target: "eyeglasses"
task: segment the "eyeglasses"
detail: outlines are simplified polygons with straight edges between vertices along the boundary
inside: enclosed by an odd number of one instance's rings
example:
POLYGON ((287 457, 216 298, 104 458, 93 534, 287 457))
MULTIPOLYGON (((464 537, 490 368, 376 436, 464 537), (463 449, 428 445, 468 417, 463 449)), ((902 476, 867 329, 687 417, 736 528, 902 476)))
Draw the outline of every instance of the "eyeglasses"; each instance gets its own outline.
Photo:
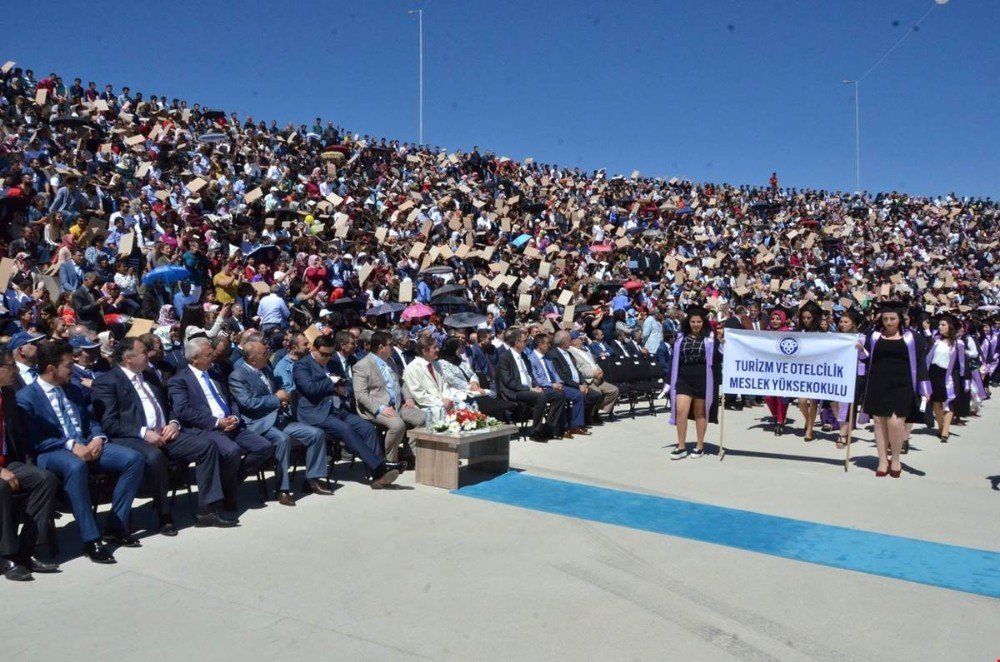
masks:
POLYGON ((330 351, 317 350, 318 354, 323 357, 328 358, 332 356, 334 352, 330 351))

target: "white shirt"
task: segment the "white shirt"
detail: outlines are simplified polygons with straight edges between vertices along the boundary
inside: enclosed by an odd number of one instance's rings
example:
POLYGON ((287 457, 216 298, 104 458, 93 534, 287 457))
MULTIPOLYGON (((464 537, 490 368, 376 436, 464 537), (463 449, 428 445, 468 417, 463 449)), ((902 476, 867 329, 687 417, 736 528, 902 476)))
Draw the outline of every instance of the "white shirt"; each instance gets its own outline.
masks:
POLYGON ((522 385, 530 388, 532 383, 530 378, 530 374, 525 366, 523 356, 512 348, 510 350, 519 370, 521 383, 522 385))
POLYGON ((932 365, 947 369, 950 361, 951 348, 945 340, 939 340, 934 346, 932 365))
POLYGON ((32 375, 29 371, 34 368, 20 362, 16 362, 20 377, 24 381, 25 385, 29 385, 37 379, 37 375, 32 375))
POLYGON ((573 357, 565 350, 561 348, 557 348, 568 364, 570 368, 571 374, 575 383, 580 384, 581 382, 580 375, 576 367, 573 357))
POLYGON ((39 384, 49 401, 68 440, 65 444, 66 450, 72 450, 74 443, 85 443, 79 437, 84 434, 73 406, 65 396, 61 388, 44 380, 38 380, 39 384), (63 416, 63 402, 66 412, 69 416, 69 421, 63 416), (59 400, 62 395, 62 404, 59 400))
MULTIPOLYGON (((200 387, 210 407, 212 414, 218 419, 226 418, 226 414, 207 385, 204 375, 208 374, 192 366, 189 367, 195 376, 200 387)), ((213 380, 213 384, 220 397, 222 397, 222 392, 218 385, 213 380)), ((211 379, 210 375, 208 378, 211 379)))
POLYGON ((145 434, 149 429, 158 430, 157 425, 158 416, 160 421, 160 426, 166 425, 167 422, 159 403, 155 402, 155 396, 152 397, 152 391, 148 387, 142 388, 143 378, 141 374, 135 373, 122 366, 121 370, 125 374, 140 400, 142 405, 146 421, 146 425, 141 427, 139 433, 139 437, 143 438, 145 434))

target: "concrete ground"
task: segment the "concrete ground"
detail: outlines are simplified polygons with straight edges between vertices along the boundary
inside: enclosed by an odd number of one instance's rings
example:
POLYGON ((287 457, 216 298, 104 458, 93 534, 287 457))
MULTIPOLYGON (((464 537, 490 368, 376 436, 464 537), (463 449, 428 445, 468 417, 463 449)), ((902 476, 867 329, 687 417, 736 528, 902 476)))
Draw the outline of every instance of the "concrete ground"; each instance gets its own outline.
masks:
MULTIPOLYGON (((303 496, 295 509, 271 503, 243 514, 241 528, 230 530, 184 528, 177 538, 145 537, 141 549, 119 549, 116 566, 98 566, 78 556, 65 562, 59 575, 40 575, 29 585, 0 581, 7 619, 0 642, 4 660, 98 659, 377 659, 506 660, 571 659, 790 660, 805 659, 992 660, 1000 658, 1000 600, 476 500, 416 484, 407 473, 397 489, 379 492, 349 481, 332 497, 303 496)), ((955 430, 947 446, 918 430, 901 479, 874 479, 872 434, 862 432, 852 451, 860 459, 846 474, 832 434, 809 444, 790 434, 778 439, 762 427, 763 408, 726 413, 727 456, 670 462, 668 456, 676 435, 665 414, 625 419, 596 429, 594 436, 540 444, 522 440, 512 445, 512 465, 532 474, 996 551, 1000 551, 1000 418, 995 400, 984 415, 955 430)), ((64 554, 79 554, 74 527, 62 535, 64 554)), ((149 523, 151 515, 145 505, 135 514, 137 524, 149 523)), ((246 485, 244 502, 254 502, 255 486, 246 485)), ((718 441, 718 426, 710 427, 709 441, 718 441)), ((181 496, 175 511, 186 510, 181 496)))

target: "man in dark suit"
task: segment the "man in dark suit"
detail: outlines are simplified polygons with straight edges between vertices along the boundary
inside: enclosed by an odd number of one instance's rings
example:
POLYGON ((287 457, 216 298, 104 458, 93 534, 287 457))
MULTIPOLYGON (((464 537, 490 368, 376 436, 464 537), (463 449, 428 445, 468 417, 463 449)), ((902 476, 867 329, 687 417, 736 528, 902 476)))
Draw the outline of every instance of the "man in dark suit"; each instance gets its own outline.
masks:
POLYGON ((353 367, 357 360, 355 354, 358 343, 351 332, 343 330, 336 333, 334 337, 334 346, 335 352, 327 365, 329 373, 341 379, 345 393, 345 397, 341 399, 341 404, 348 412, 357 413, 357 407, 353 389, 353 367))
POLYGON ((283 388, 276 389, 272 372, 268 362, 269 350, 260 339, 254 338, 243 344, 243 361, 235 367, 229 378, 230 390, 239 407, 241 416, 248 429, 259 434, 274 443, 279 485, 279 504, 294 507, 295 501, 291 491, 289 472, 292 444, 304 446, 306 455, 306 483, 313 494, 327 495, 334 494, 324 482, 327 472, 328 459, 326 451, 325 433, 318 428, 291 420, 290 396, 283 388))
POLYGON ((389 363, 393 368, 400 380, 402 380, 403 373, 408 363, 416 357, 411 348, 411 340, 407 332, 402 329, 394 329, 392 333, 393 348, 389 363))
POLYGON ((82 285, 73 292, 71 299, 71 305, 76 312, 79 323, 83 324, 93 331, 102 331, 105 327, 103 311, 96 298, 93 291, 98 279, 97 274, 93 272, 87 272, 84 276, 82 285))
POLYGON ((165 393, 165 386, 170 377, 176 374, 177 369, 176 366, 165 359, 164 346, 162 340, 156 335, 151 333, 141 335, 140 338, 146 346, 150 377, 149 381, 155 384, 165 393))
POLYGON ((584 400, 584 418, 587 425, 593 424, 597 409, 604 397, 598 389, 591 389, 587 383, 583 380, 575 360, 569 350, 571 337, 568 331, 563 330, 555 333, 553 337, 553 345, 546 355, 565 389, 581 393, 584 400))
POLYGON ((602 360, 607 359, 614 356, 612 349, 605 341, 603 332, 600 328, 596 328, 591 331, 593 341, 589 344, 588 348, 595 359, 602 360))
POLYGON ((510 328, 505 335, 505 342, 509 349, 500 351, 496 368, 498 394, 504 399, 516 402, 525 402, 533 408, 533 425, 529 434, 531 439, 542 442, 560 434, 561 421, 566 401, 565 396, 554 389, 542 389, 533 379, 523 355, 527 339, 521 328, 510 328))
POLYGON ((343 380, 327 371, 327 365, 334 353, 334 341, 328 336, 319 336, 314 340, 311 353, 295 362, 293 368, 293 378, 298 395, 298 417, 301 422, 317 427, 342 442, 349 451, 363 461, 372 473, 371 488, 380 489, 392 483, 399 476, 399 466, 385 461, 376 430, 373 424, 344 409, 340 403, 347 393, 341 386, 343 380))
POLYGON ((493 334, 490 329, 478 329, 475 333, 475 342, 468 342, 468 350, 470 365, 484 388, 494 388, 495 380, 495 358, 490 357, 495 354, 495 349, 492 344, 493 334))
POLYGON ((209 372, 212 366, 213 352, 211 342, 206 338, 197 337, 185 342, 185 356, 188 366, 168 381, 168 392, 173 411, 172 418, 178 420, 183 427, 199 430, 218 447, 220 458, 223 499, 222 510, 231 511, 237 510, 237 492, 239 484, 246 476, 254 474, 273 457, 274 447, 268 440, 246 429, 241 420, 238 406, 229 393, 228 386, 211 378, 209 372))
POLYGON ((72 347, 65 340, 52 340, 39 343, 37 356, 38 380, 17 392, 17 403, 24 422, 24 437, 40 468, 50 471, 60 478, 73 510, 87 556, 96 563, 115 563, 114 557, 103 544, 92 509, 89 487, 90 471, 118 473, 118 479, 112 498, 112 510, 105 528, 105 538, 114 544, 136 548, 141 544, 128 531, 132 503, 143 479, 144 458, 140 453, 125 447, 108 443, 102 428, 82 403, 82 394, 70 384, 73 362, 72 347))
POLYGON ((199 509, 196 515, 196 526, 235 526, 235 521, 218 514, 222 493, 218 449, 208 438, 194 430, 183 430, 178 420, 167 420, 169 408, 158 380, 150 373, 146 346, 141 338, 124 338, 115 349, 116 367, 95 379, 93 389, 94 412, 112 443, 131 449, 143 455, 146 481, 153 496, 153 505, 158 518, 158 530, 162 535, 177 536, 177 529, 173 522, 168 497, 168 459, 196 463, 199 509))
POLYGON ((18 372, 10 352, 0 351, 0 407, 2 411, 0 422, 0 574, 13 581, 26 581, 32 578, 31 572, 57 572, 58 564, 44 562, 34 554, 39 532, 46 531, 59 482, 53 473, 38 468, 29 463, 28 455, 21 446, 24 434, 18 412, 13 384, 18 372), (18 522, 13 506, 14 495, 26 495, 25 517, 18 537, 18 522))

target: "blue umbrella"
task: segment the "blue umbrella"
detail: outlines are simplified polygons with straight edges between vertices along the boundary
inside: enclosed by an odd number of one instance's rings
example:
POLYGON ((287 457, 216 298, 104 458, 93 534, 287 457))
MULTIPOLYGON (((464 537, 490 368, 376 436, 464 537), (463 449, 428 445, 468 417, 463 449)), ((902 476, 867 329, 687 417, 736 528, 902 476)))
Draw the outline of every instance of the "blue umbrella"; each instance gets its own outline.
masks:
POLYGON ((152 270, 144 276, 142 280, 143 284, 149 286, 156 282, 162 282, 167 285, 171 285, 188 279, 191 275, 187 268, 174 265, 163 265, 152 270))
POLYGON ((529 241, 532 237, 528 234, 521 234, 511 242, 513 246, 519 248, 529 241))

